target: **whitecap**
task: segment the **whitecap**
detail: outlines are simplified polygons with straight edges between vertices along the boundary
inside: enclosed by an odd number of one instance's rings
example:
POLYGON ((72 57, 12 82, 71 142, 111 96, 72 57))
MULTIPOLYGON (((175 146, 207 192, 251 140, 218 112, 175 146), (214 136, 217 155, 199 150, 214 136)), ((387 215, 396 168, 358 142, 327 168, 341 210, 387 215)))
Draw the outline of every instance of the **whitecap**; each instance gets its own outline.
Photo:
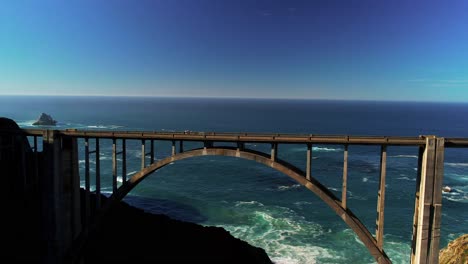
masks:
POLYGON ((446 166, 457 167, 468 167, 468 163, 445 163, 446 166))
POLYGON ((388 157, 395 158, 413 158, 417 159, 419 157, 416 155, 392 155, 394 156, 390 156, 388 157))
MULTIPOLYGON (((312 151, 319 152, 338 152, 343 150, 340 148, 321 147, 312 147, 312 151)), ((291 148, 290 151, 295 152, 304 152, 308 149, 305 147, 294 147, 296 148, 291 148)))
POLYGON ((37 120, 29 120, 27 121, 23 121, 17 122, 18 126, 20 127, 29 126, 33 126, 33 123, 37 120))
POLYGON ((237 206, 250 205, 265 206, 261 203, 256 201, 239 201, 235 202, 235 204, 236 208, 237 206))
POLYGON ((298 234, 302 234, 306 233, 312 236, 319 236, 325 233, 321 226, 315 223, 307 221, 296 215, 290 210, 286 213, 281 211, 288 209, 283 207, 273 208, 261 207, 265 210, 256 210, 249 216, 250 222, 243 225, 222 225, 220 226, 229 231, 232 235, 245 241, 252 245, 263 248, 274 263, 293 263, 297 264, 316 263, 318 258, 338 259, 339 257, 328 249, 316 246, 306 242, 296 243, 299 242, 291 238, 298 234))
POLYGON ((321 152, 338 152, 343 150, 339 148, 335 148, 319 147, 312 147, 313 152, 314 151, 321 152))
POLYGON ((296 189, 302 186, 299 184, 295 184, 293 185, 287 185, 279 186, 278 185, 277 190, 283 191, 287 190, 296 189))
POLYGON ((399 177, 396 179, 411 181, 416 181, 416 179, 414 178, 412 179, 406 176, 402 176, 404 177, 399 177))
POLYGON ((466 186, 452 186, 450 192, 442 192, 442 195, 445 199, 456 202, 468 203, 468 191, 466 186))
POLYGON ((313 203, 306 201, 300 201, 293 203, 298 206, 308 205, 312 205, 313 203))

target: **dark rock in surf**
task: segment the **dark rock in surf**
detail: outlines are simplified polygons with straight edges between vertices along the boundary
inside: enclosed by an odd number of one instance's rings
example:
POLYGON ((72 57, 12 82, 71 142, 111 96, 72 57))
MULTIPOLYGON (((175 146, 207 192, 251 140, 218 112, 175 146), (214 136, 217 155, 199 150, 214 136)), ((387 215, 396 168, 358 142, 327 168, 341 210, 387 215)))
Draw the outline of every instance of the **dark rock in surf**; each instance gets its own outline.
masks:
POLYGON ((50 115, 43 113, 42 113, 38 119, 38 120, 33 123, 32 125, 47 126, 55 126, 57 122, 57 121, 53 119, 50 115))

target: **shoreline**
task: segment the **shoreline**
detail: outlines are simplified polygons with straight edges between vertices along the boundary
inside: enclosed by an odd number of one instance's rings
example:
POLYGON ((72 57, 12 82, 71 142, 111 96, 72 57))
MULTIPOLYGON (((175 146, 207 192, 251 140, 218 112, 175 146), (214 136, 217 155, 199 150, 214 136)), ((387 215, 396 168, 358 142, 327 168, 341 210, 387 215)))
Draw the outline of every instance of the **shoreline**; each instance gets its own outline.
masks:
MULTIPOLYGON (((220 263, 273 263, 263 249, 251 245, 244 241, 234 237, 227 231, 220 227, 208 227, 173 219, 163 214, 152 214, 121 201, 104 218, 101 226, 84 250, 84 263, 98 262, 103 263, 117 262, 124 263, 132 262, 139 263, 149 262, 154 263, 181 262, 220 263)), ((108 198, 102 196, 103 201, 108 198)))

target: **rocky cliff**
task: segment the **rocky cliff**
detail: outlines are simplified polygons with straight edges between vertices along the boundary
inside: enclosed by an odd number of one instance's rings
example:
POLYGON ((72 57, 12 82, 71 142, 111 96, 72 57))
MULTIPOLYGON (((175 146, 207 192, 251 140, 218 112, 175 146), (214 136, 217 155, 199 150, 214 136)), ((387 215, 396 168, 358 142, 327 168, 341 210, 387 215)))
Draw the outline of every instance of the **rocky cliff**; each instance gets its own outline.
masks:
POLYGON ((456 239, 451 242, 444 248, 440 251, 439 256, 439 264, 468 264, 468 234, 465 234, 456 239))
POLYGON ((85 250, 85 258, 84 263, 272 263, 263 249, 252 246, 246 242, 236 238, 222 228, 216 227, 205 227, 197 224, 175 220, 166 216, 147 213, 142 210, 121 202, 108 214, 99 228, 97 234, 93 237, 85 250))

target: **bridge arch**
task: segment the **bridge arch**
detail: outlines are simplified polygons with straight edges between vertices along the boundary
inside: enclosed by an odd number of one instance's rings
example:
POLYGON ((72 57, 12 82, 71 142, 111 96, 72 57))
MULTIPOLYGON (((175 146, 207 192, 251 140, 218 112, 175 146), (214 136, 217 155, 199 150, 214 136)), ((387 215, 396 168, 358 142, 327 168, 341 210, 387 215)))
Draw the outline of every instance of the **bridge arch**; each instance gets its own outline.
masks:
POLYGON ((392 263, 384 251, 378 248, 376 240, 369 231, 362 223, 352 212, 349 208, 344 208, 338 198, 327 188, 316 179, 311 176, 309 181, 307 180, 303 171, 289 163, 279 159, 272 160, 270 155, 257 151, 249 149, 240 150, 232 147, 211 147, 191 150, 173 155, 153 163, 135 174, 112 194, 109 201, 105 207, 104 211, 108 210, 116 203, 121 200, 135 187, 144 179, 154 172, 175 161, 193 157, 212 155, 219 156, 237 157, 258 162, 279 171, 293 179, 314 193, 334 211, 357 235, 378 263, 392 263))

